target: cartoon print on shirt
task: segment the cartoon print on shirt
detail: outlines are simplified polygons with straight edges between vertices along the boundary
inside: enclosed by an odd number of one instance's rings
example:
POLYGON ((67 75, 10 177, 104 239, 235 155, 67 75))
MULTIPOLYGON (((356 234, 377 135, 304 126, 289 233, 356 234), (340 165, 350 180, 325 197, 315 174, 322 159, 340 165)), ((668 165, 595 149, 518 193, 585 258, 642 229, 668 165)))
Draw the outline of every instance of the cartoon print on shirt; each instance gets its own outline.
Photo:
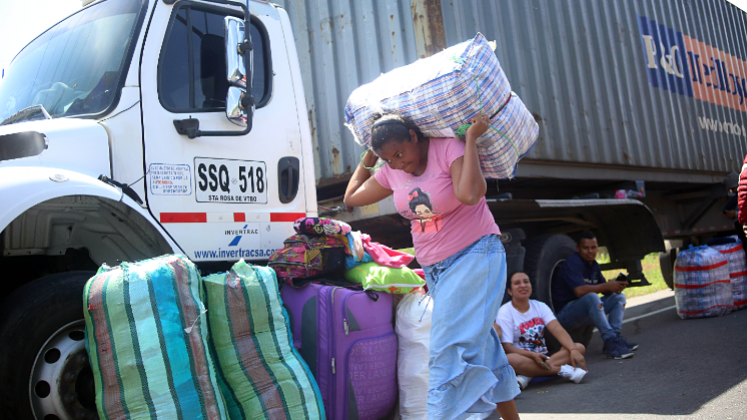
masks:
POLYGON ((521 334, 518 341, 518 347, 522 349, 545 354, 548 352, 543 336, 545 326, 542 318, 535 318, 518 326, 518 328, 521 334))
POLYGON ((413 233, 436 233, 441 230, 443 219, 441 213, 434 213, 429 193, 423 191, 418 186, 408 194, 409 209, 418 217, 414 222, 419 224, 419 229, 415 229, 413 233))

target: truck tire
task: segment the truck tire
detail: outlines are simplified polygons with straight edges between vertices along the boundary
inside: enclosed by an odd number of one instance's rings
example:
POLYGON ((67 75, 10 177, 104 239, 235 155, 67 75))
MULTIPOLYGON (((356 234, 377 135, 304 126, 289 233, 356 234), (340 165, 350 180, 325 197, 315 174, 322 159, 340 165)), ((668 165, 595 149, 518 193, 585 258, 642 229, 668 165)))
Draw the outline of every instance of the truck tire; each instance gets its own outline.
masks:
POLYGON ((38 279, 20 288, 9 296, 0 307, 0 356, 0 411, 7 420, 25 420, 29 419, 46 420, 82 420, 97 419, 93 377, 84 343, 83 298, 84 285, 94 273, 85 271, 76 271, 56 274, 38 279))
POLYGON ((566 235, 560 234, 549 234, 533 238, 526 243, 525 271, 532 283, 533 293, 531 298, 547 303, 552 309, 551 283, 554 272, 558 269, 568 256, 575 252, 576 248, 576 244, 571 238, 566 235))
MULTIPOLYGON (((525 244, 527 249, 524 270, 531 280, 533 291, 532 298, 544 302, 554 311, 552 303, 552 280, 556 270, 560 267, 567 257, 576 251, 576 244, 568 235, 558 234, 549 234, 533 238, 525 244)), ((588 347, 592 337, 594 328, 592 324, 577 329, 567 331, 573 340, 588 347)), ((548 348, 552 354, 561 348, 560 344, 547 330, 545 335, 548 348)))
POLYGON ((660 271, 661 269, 662 276, 667 286, 672 290, 674 290, 674 265, 676 258, 678 254, 677 249, 671 249, 671 250, 659 253, 660 271))

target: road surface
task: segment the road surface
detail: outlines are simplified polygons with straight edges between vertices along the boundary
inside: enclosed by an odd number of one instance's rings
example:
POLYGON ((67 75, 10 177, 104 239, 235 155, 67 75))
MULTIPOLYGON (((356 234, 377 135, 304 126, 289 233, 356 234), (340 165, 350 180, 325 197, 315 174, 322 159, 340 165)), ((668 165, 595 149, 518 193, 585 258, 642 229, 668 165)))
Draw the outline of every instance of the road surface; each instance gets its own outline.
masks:
MULTIPOLYGON (((580 385, 561 379, 530 385, 515 401, 523 420, 618 419, 634 420, 675 419, 747 419, 747 309, 716 318, 682 320, 676 314, 675 308, 661 311, 624 324, 623 333, 627 339, 641 344, 633 358, 621 361, 608 359, 602 354, 602 340, 596 332, 587 352, 588 373, 580 385)), ((672 298, 663 304, 674 303, 672 298)), ((499 419, 496 414, 488 419, 499 419)))

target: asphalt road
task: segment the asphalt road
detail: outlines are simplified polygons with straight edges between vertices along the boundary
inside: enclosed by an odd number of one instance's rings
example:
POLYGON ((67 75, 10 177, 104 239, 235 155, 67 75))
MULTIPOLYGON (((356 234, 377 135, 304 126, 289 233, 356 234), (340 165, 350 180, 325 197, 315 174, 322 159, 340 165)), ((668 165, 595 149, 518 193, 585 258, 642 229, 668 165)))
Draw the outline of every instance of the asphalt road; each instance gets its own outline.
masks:
MULTIPOLYGON (((747 309, 716 318, 681 320, 672 309, 623 324, 623 334, 628 340, 641 344, 633 358, 622 361, 605 358, 599 333, 595 333, 587 353, 588 373, 580 385, 561 379, 530 385, 515 401, 522 419, 568 420, 573 419, 709 419, 728 420, 747 419, 747 309)), ((488 418, 494 420, 500 417, 494 415, 488 418)))

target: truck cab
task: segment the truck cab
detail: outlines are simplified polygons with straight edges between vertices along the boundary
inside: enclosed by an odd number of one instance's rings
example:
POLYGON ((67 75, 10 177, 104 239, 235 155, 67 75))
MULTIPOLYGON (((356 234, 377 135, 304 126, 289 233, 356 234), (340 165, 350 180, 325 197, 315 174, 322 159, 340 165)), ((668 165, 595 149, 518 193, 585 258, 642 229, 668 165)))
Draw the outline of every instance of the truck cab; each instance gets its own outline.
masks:
POLYGON ((92 379, 84 346, 82 288, 98 267, 173 253, 185 254, 206 272, 222 270, 240 258, 261 262, 281 246, 297 218, 316 213, 313 156, 300 69, 287 13, 266 1, 238 2, 223 0, 101 0, 92 2, 37 37, 15 57, 0 87, 0 262, 3 274, 0 286, 0 378, 0 411, 12 418, 96 419, 92 379))

